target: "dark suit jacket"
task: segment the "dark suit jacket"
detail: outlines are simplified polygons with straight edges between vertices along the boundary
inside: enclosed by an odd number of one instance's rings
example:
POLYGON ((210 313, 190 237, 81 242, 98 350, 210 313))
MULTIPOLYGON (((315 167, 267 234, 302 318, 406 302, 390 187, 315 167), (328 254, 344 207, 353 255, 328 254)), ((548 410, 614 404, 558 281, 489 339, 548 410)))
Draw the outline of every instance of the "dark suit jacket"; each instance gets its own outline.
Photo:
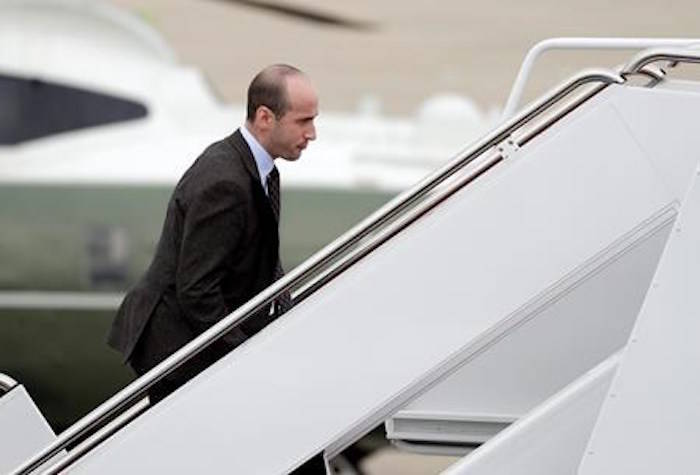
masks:
MULTIPOLYGON (((108 340, 110 345, 121 352, 139 373, 143 373, 254 296, 273 282, 279 247, 278 226, 268 199, 261 184, 254 158, 239 130, 229 137, 208 147, 181 178, 170 199, 162 232, 153 261, 144 276, 126 296, 117 313, 108 340)), ((268 309, 264 309, 176 372, 171 379, 183 382, 232 349, 271 320, 268 309)))

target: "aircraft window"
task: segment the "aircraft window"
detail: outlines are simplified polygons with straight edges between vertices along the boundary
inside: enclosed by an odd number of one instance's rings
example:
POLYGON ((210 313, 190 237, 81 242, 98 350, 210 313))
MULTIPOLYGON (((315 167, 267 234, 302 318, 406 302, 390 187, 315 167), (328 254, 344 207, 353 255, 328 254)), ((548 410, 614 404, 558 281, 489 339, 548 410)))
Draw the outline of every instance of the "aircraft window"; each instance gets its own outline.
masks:
POLYGON ((0 74, 0 145, 13 145, 26 141, 63 132, 101 125, 141 118, 146 116, 147 110, 142 104, 116 97, 39 80, 13 77, 0 74))

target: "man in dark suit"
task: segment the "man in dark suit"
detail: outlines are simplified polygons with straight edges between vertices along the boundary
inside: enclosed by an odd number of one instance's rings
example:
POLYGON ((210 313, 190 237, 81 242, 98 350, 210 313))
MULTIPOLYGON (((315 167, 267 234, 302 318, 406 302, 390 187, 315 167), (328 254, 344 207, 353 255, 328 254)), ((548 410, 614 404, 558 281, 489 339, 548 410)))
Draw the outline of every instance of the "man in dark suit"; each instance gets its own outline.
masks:
MULTIPOLYGON (((117 313, 109 337, 109 344, 120 352, 140 376, 254 296, 283 274, 279 254, 279 178, 273 159, 297 160, 309 141, 316 139, 314 122, 318 107, 317 95, 307 76, 297 69, 286 65, 274 65, 263 70, 251 82, 248 92, 247 118, 244 125, 230 136, 209 146, 186 172, 177 185, 169 202, 162 232, 152 263, 143 277, 126 296, 117 313)), ((156 384, 148 391, 153 403, 161 399, 273 320, 292 303, 286 294, 274 304, 275 310, 264 309, 156 384)))

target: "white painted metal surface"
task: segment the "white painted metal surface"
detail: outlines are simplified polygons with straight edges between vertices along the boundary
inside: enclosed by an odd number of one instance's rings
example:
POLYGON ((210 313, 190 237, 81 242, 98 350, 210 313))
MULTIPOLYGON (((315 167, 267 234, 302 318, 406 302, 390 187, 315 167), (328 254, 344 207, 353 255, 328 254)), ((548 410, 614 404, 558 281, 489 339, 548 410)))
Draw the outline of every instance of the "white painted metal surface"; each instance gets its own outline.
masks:
MULTIPOLYGON (((26 459, 40 449, 47 445, 55 439, 55 434, 22 385, 17 385, 6 394, 0 395, 0 473, 8 473, 26 459)), ((60 458, 63 454, 58 454, 53 459, 48 461, 47 466, 60 458)))
MULTIPOLYGON (((471 359, 524 321, 524 307, 580 267, 671 205, 676 199, 611 103, 630 89, 614 87, 521 150, 520 154, 457 194, 245 344, 138 419, 73 467, 72 473, 112 473, 165 471, 172 473, 226 469, 242 473, 284 473, 322 449, 333 451, 380 421, 461 362, 471 359)), ((686 109, 700 105, 686 97, 686 109)))
MULTIPOLYGON (((700 245, 700 168, 694 175, 694 182, 682 206, 678 220, 672 233, 617 373, 602 409, 578 473, 582 475, 596 475, 630 473, 641 475, 667 473, 692 474, 700 472, 697 444, 700 439, 700 404, 698 404, 700 347, 696 339, 700 333, 700 320, 697 313, 700 308, 700 245)), ((695 148, 694 153, 700 160, 700 154, 695 148)))
POLYGON ((542 403, 527 415, 445 471, 444 475, 476 474, 481 475, 528 475, 543 474, 558 475, 575 474, 588 438, 593 428, 599 411, 618 365, 619 355, 616 354, 585 374, 551 398, 542 403))
MULTIPOLYGON (((450 443, 478 443, 503 426, 503 422, 516 419, 624 345, 634 322, 661 253, 673 217, 662 213, 582 265, 555 286, 533 300, 525 311, 531 312, 526 322, 429 392, 411 403, 396 415, 400 429, 388 424, 388 437, 397 439, 435 441, 450 443), (482 427, 490 421, 494 424, 492 431, 482 427), (659 226, 664 226, 665 230, 653 233, 659 226), (443 423, 439 432, 431 429, 443 423)), ((656 172, 659 179, 674 197, 673 201, 680 202, 687 188, 700 144, 693 117, 699 100, 697 83, 671 82, 655 89, 629 88, 609 99, 608 103, 640 148, 643 156, 656 172), (673 117, 673 123, 666 125, 664 120, 673 117)), ((624 194, 624 182, 619 190, 624 194)))
POLYGON ((675 216, 675 209, 669 209, 580 267, 557 285, 542 294, 523 309, 524 321, 426 394, 409 404, 387 422, 387 438, 400 440, 438 442, 452 444, 476 444, 484 442, 505 425, 516 420, 625 345, 643 300, 675 216))

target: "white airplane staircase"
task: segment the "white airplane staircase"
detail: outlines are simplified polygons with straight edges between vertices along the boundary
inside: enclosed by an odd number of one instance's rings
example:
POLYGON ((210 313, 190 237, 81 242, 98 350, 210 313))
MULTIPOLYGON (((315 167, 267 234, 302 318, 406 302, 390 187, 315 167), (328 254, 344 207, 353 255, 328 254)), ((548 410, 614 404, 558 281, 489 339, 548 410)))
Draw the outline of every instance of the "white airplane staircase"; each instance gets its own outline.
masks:
POLYGON ((444 472, 445 475, 459 475, 468 474, 491 475, 543 474, 560 475, 575 473, 612 380, 619 365, 620 355, 615 354, 545 401, 522 418, 504 430, 444 472))
MULTIPOLYGON (((23 385, 18 383, 7 375, 0 373, 0 473, 6 473, 39 450, 56 439, 55 434, 50 426, 34 403, 23 385)), ((63 456, 63 453, 59 453, 51 460, 47 461, 47 465, 63 456)))
MULTIPOLYGON (((472 430, 478 422, 516 423, 462 461, 498 444, 493 454, 510 453, 501 446, 527 450, 522 434, 532 433, 532 446, 544 443, 543 419, 568 420, 570 395, 595 387, 601 395, 615 354, 624 347, 700 156, 696 117, 700 108, 700 84, 665 80, 659 71, 634 63, 622 74, 600 71, 582 73, 509 120, 412 189, 402 195, 95 410, 14 471, 29 474, 60 449, 88 437, 46 473, 288 473, 321 452, 329 458, 390 417, 390 433, 406 420, 458 421, 456 433, 433 442, 479 444, 492 435, 472 430), (285 290, 295 287, 295 308, 160 403, 106 429, 102 425, 134 401, 163 374, 285 290)), ((601 399, 593 396, 582 405, 589 417, 571 432, 571 444, 581 447, 601 399)), ((698 62, 700 55, 681 50, 643 58, 698 62)), ((396 439, 420 440, 428 431, 415 425, 396 439)))
POLYGON ((573 474, 590 475, 632 473, 646 475, 665 473, 697 473, 700 469, 696 446, 700 433, 700 412, 697 401, 700 378, 697 371, 700 352, 696 339, 700 331, 700 322, 697 317, 700 301, 697 290, 700 278, 700 163, 693 171, 691 184, 681 203, 679 216, 674 225, 625 348, 532 411, 444 472, 448 475, 474 474, 485 475, 573 474))

